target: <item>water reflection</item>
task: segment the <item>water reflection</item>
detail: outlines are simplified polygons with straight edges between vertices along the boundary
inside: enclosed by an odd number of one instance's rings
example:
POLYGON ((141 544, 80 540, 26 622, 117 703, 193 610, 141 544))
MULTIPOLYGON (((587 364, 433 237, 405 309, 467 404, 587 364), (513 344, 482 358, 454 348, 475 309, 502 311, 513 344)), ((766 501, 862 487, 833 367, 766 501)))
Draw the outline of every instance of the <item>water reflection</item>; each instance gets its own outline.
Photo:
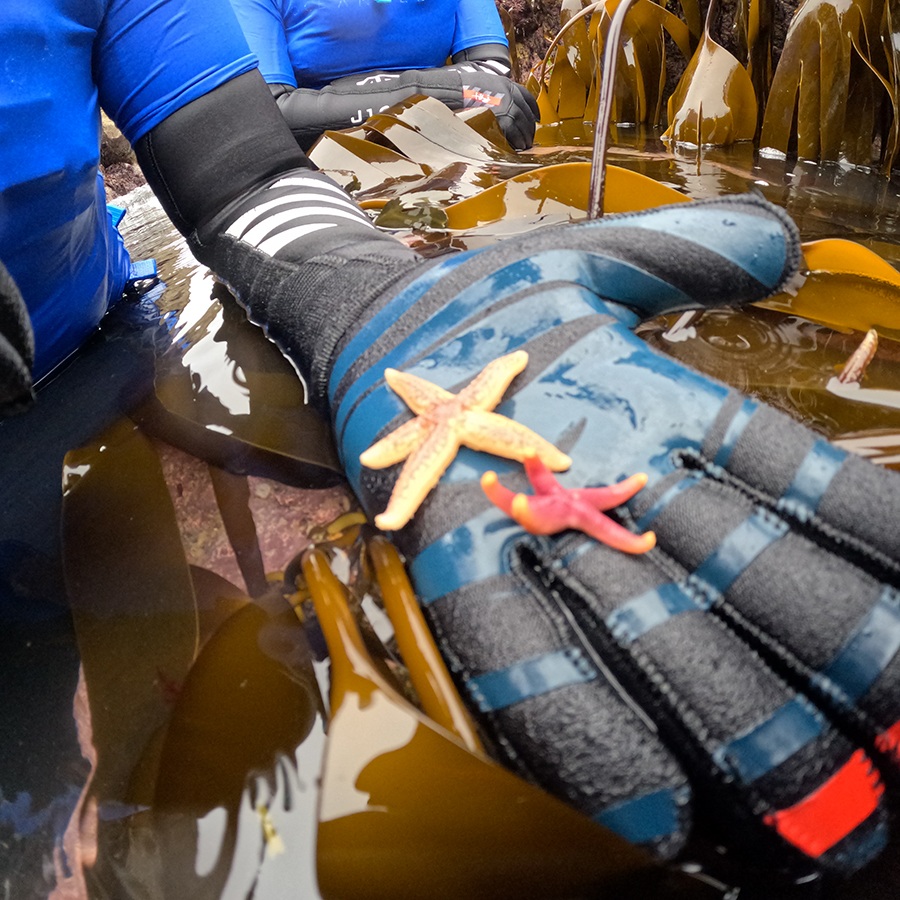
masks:
POLYGON ((900 180, 896 174, 890 180, 871 170, 834 164, 817 165, 761 156, 749 141, 727 147, 710 147, 697 150, 678 149, 672 152, 648 129, 637 130, 619 126, 612 129, 614 144, 610 160, 618 165, 636 170, 681 190, 693 199, 707 198, 756 189, 772 202, 784 207, 797 223, 805 241, 834 237, 850 238, 877 252, 891 263, 900 266, 900 180))
MULTIPOLYGON (((900 411, 896 404, 868 405, 855 401, 853 388, 841 394, 829 390, 829 383, 863 339, 859 332, 841 333, 807 320, 760 308, 741 310, 713 310, 694 317, 675 328, 678 316, 663 317, 639 327, 638 332, 649 344, 709 375, 726 382, 765 401, 832 438, 854 432, 900 428, 900 411)), ((884 340, 863 378, 866 389, 886 389, 900 397, 900 344, 884 340)))
POLYGON ((308 530, 348 509, 336 459, 323 422, 307 408, 297 375, 196 263, 145 189, 127 198, 126 237, 136 256, 155 255, 167 286, 114 309, 84 350, 40 385, 34 409, 0 425, 4 513, 0 527, 0 655, 4 728, 0 732, 0 862, 7 897, 157 897, 283 896, 298 885, 307 897, 317 897, 311 834, 324 727, 314 660, 295 615, 279 596, 276 610, 264 605, 268 573, 277 572, 309 539, 308 530))

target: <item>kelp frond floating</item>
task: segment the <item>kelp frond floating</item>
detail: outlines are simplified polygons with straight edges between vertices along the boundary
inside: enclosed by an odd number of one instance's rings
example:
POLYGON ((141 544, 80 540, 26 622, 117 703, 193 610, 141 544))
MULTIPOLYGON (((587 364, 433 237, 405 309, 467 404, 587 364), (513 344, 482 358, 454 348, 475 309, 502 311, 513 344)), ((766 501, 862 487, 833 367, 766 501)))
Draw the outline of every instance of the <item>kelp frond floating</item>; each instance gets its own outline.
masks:
MULTIPOLYGON (((782 49, 775 44, 771 4, 763 0, 731 0, 711 3, 702 29, 697 0, 682 0, 677 15, 653 0, 640 0, 626 15, 616 77, 612 121, 619 124, 667 125, 666 138, 679 143, 713 146, 754 139, 771 154, 797 154, 801 159, 868 166, 880 160, 885 175, 894 167, 900 145, 900 4, 895 0, 805 0, 794 14, 782 49), (688 65, 675 88, 667 88, 667 50, 675 45, 688 65)), ((601 76, 601 57, 611 18, 621 0, 562 0, 559 30, 540 65, 531 73, 527 84, 538 97, 543 123, 594 119, 601 76)))

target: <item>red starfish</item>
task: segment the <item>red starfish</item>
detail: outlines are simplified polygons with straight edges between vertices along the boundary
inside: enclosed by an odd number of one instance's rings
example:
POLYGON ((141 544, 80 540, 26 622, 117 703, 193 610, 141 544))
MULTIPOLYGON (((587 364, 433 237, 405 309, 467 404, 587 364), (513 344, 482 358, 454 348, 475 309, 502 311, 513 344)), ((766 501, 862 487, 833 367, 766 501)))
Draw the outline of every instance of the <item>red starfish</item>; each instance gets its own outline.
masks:
POLYGON ((486 471, 481 478, 481 485, 489 500, 530 533, 547 535, 570 529, 578 530, 615 549, 634 554, 644 553, 656 545, 656 533, 649 531, 637 536, 604 515, 602 511, 612 509, 629 499, 647 484, 647 474, 636 474, 612 486, 575 489, 564 489, 535 453, 525 456, 524 465, 528 479, 535 491, 535 495, 515 494, 500 483, 495 471, 486 471))

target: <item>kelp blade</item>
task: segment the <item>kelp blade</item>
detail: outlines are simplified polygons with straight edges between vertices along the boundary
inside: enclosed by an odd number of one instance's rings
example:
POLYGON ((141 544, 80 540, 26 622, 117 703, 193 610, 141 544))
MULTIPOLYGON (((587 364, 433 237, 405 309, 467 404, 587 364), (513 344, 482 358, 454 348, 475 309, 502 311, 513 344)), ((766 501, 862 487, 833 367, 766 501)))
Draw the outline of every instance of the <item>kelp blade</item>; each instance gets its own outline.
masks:
POLYGON ((222 624, 206 644, 188 674, 174 706, 161 753, 154 800, 156 809, 184 810, 200 817, 220 805, 231 810, 237 803, 250 774, 271 771, 279 754, 291 758, 300 742, 310 733, 320 702, 303 629, 287 603, 281 612, 270 613, 249 601, 222 624), (281 655, 271 651, 278 647, 286 649, 281 655))
MULTIPOLYGON (((847 161, 854 164, 870 165, 877 107, 886 90, 896 113, 896 88, 883 78, 875 61, 869 58, 867 47, 879 44, 876 39, 882 24, 874 12, 875 5, 854 0, 839 5, 821 0, 807 0, 796 12, 789 28, 782 54, 775 71, 764 114, 760 144, 762 148, 788 154, 796 140, 796 152, 800 158, 822 161, 847 161)), ((896 149, 895 138, 890 150, 891 156, 896 149)))
MULTIPOLYGON (((469 232, 502 221, 515 226, 527 221, 531 226, 583 218, 587 212, 592 164, 588 162, 573 162, 549 166, 511 178, 473 197, 447 207, 447 229, 469 232)), ((608 213, 634 211, 689 200, 685 195, 642 174, 614 166, 607 166, 604 211, 608 213)))
POLYGON ((320 888, 325 898, 516 898, 528 895, 539 884, 542 897, 572 897, 609 889, 611 897, 636 897, 652 888, 643 880, 662 873, 641 851, 483 757, 468 750, 407 703, 384 680, 373 664, 347 605, 344 588, 331 571, 321 550, 306 554, 302 566, 332 658, 332 718, 329 725, 318 830, 318 871, 320 888))
POLYGON ((770 298, 760 305, 792 314, 842 330, 851 329, 864 332, 875 327, 881 336, 900 341, 900 274, 888 263, 875 253, 855 242, 841 239, 826 239, 804 243, 803 250, 807 279, 795 295, 780 294, 770 298))
POLYGON ((680 143, 696 145, 723 145, 754 138, 757 125, 757 103, 753 86, 746 70, 731 53, 705 34, 668 103, 669 126, 662 137, 680 143))
MULTIPOLYGON (((617 49, 615 88, 612 109, 612 122, 657 125, 660 120, 666 74, 666 58, 665 35, 669 36, 686 60, 690 58, 691 42, 689 27, 675 15, 659 4, 650 0, 639 0, 627 11, 622 28, 622 44, 617 49)), ((620 0, 607 0, 598 24, 591 23, 591 32, 595 34, 597 59, 607 52, 606 41, 612 18, 620 4, 620 0)), ((598 65, 592 82, 588 103, 588 110, 596 109, 600 87, 601 69, 598 65)))
POLYGON ((180 687, 194 659, 198 642, 197 612, 189 570, 185 558, 171 500, 154 448, 129 420, 122 420, 92 443, 66 456, 62 523, 65 575, 88 693, 97 761, 90 790, 100 803, 131 803, 130 782, 152 736, 166 723, 170 709, 170 691, 180 687))
POLYGON ((423 710, 436 722, 455 734, 470 751, 483 752, 483 748, 475 726, 461 699, 425 621, 413 589, 398 553, 391 543, 383 536, 376 536, 367 542, 366 549, 375 571, 385 609, 393 625, 397 644, 423 710))
POLYGON ((440 101, 430 97, 417 95, 392 106, 387 110, 369 118, 363 125, 367 132, 381 133, 403 154, 421 164, 441 168, 451 162, 463 160, 501 164, 519 171, 532 167, 533 163, 524 162, 513 152, 493 144, 479 132, 469 126, 440 101), (398 124, 403 126, 409 134, 395 129, 398 124))
POLYGON ((338 131, 326 131, 311 149, 308 155, 311 161, 320 169, 327 172, 353 194, 373 192, 389 196, 410 190, 426 179, 431 172, 430 168, 416 163, 394 150, 364 139, 338 131))

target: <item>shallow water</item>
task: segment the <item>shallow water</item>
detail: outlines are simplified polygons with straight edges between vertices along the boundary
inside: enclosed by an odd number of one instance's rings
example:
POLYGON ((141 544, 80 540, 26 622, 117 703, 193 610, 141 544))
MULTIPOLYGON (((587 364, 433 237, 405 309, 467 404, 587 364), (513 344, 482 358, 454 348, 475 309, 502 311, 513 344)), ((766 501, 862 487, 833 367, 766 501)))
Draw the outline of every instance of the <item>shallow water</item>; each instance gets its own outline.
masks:
MULTIPOLYGON (((900 439, 900 344, 881 335, 880 346, 861 383, 862 390, 837 393, 828 385, 864 337, 864 332, 850 327, 835 329, 796 315, 755 307, 742 310, 716 310, 697 316, 677 328, 678 316, 665 317, 643 324, 637 332, 656 348, 779 408, 823 434, 891 468, 900 467, 897 455, 900 439)), ((610 163, 647 175, 697 200, 754 190, 787 210, 798 226, 803 242, 837 238, 850 239, 873 251, 896 268, 900 267, 900 178, 887 179, 872 171, 835 165, 819 166, 758 157, 749 146, 671 150, 654 135, 614 126, 610 163)), ((899 309, 893 324, 900 324, 899 309)))
MULTIPOLYGON (((247 595, 265 595, 267 574, 282 569, 308 542, 311 525, 324 523, 350 508, 323 425, 305 414, 294 374, 243 322, 204 269, 196 264, 145 188, 118 201, 129 210, 122 229, 135 258, 156 257, 166 289, 112 315, 86 350, 42 386, 36 410, 0 426, 4 514, 0 540, 0 677, 4 726, 0 734, 0 897, 77 897, 316 898, 315 846, 317 783, 326 742, 320 685, 328 683, 321 640, 281 606, 247 602, 247 595), (59 490, 64 454, 80 447, 66 462, 65 503, 59 490)), ((886 441, 871 453, 890 465, 892 434, 900 434, 900 408, 831 394, 827 382, 863 337, 769 309, 714 311, 677 328, 674 316, 643 325, 642 336, 659 348, 780 407, 831 437, 886 441)), ((900 266, 900 185, 870 172, 756 159, 748 148, 671 153, 656 137, 614 128, 610 162, 653 177, 697 199, 756 188, 793 215, 805 240, 849 236, 900 266)), ((779 886, 738 868, 709 839, 698 845, 698 859, 724 880, 744 883, 740 897, 888 897, 900 889, 891 855, 837 894, 815 882, 779 886)), ((885 340, 866 376, 865 388, 900 392, 897 347, 885 340)), ((579 136, 545 133, 542 163, 590 157, 579 136)))

